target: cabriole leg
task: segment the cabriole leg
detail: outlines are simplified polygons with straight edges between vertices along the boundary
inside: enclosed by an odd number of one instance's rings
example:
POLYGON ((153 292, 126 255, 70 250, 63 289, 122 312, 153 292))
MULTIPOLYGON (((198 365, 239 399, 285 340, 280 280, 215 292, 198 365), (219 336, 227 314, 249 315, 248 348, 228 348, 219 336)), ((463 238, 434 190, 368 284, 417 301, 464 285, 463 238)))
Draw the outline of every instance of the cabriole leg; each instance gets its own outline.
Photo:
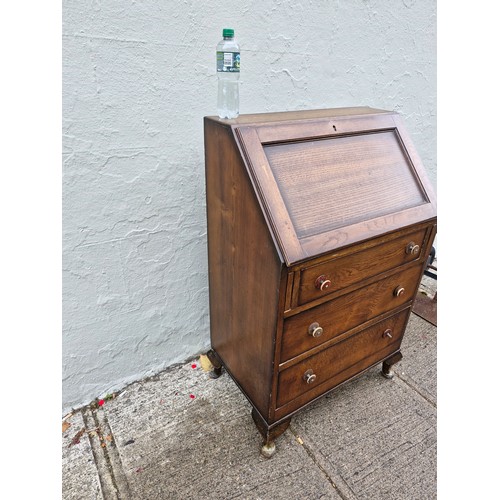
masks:
POLYGON ((284 433, 290 424, 291 418, 284 421, 275 426, 271 427, 267 424, 256 410, 252 408, 252 416, 257 428, 263 437, 264 441, 261 450, 261 454, 266 458, 271 458, 275 454, 276 450, 275 440, 282 434, 284 433))
POLYGON ((382 374, 385 378, 390 379, 394 378, 394 372, 392 368, 393 365, 398 362, 402 359, 402 355, 400 351, 399 351, 384 361, 382 367, 382 374))
POLYGON ((222 364, 219 359, 218 357, 213 350, 209 350, 206 355, 211 363, 213 367, 213 369, 209 374, 210 377, 215 379, 220 377, 222 373, 222 364))

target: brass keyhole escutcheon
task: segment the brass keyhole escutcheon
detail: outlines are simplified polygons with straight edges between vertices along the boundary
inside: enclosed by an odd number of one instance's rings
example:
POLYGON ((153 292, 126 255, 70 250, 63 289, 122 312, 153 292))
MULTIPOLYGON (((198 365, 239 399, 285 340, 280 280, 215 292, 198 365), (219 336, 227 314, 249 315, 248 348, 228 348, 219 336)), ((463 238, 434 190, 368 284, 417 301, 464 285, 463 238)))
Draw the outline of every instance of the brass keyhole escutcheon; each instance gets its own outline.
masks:
POLYGON ((323 332, 323 329, 316 321, 309 326, 308 331, 309 335, 310 335, 315 338, 319 337, 321 336, 323 332))
POLYGON ((321 291, 325 291, 325 290, 329 289, 332 284, 331 280, 329 280, 325 275, 321 275, 316 278, 315 283, 315 287, 321 291))

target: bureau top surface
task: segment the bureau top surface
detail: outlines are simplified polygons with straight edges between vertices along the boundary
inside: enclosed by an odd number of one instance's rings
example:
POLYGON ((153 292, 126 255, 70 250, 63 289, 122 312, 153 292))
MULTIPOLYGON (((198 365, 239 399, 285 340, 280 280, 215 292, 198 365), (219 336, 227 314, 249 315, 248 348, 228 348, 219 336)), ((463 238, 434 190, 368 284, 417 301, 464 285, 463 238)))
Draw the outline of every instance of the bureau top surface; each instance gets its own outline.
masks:
MULTIPOLYGON (((285 261, 289 266, 313 257, 435 217, 436 213, 435 197, 417 152, 399 116, 392 112, 363 107, 246 115, 242 115, 234 120, 226 120, 222 124, 231 128, 267 220, 285 261)), ((206 119, 222 122, 215 117, 206 119)))
POLYGON ((222 120, 217 116, 209 116, 208 119, 218 122, 223 125, 230 127, 252 124, 259 125, 284 121, 288 122, 298 120, 307 120, 346 116, 355 116, 369 114, 386 114, 392 112, 385 110, 372 108, 367 106, 361 106, 357 107, 350 107, 323 109, 276 112, 248 114, 239 115, 236 119, 222 120))

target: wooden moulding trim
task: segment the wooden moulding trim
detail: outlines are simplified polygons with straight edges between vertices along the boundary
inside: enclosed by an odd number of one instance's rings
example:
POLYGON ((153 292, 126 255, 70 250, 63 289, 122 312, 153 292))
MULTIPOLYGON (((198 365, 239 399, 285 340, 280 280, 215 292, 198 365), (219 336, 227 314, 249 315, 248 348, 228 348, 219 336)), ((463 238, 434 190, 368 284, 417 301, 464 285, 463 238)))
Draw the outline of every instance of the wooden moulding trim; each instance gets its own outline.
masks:
POLYGON ((301 271, 300 269, 296 269, 294 273, 294 278, 293 291, 292 296, 291 309, 296 308, 298 303, 301 279, 301 271))
POLYGON ((308 358, 317 354, 322 351, 327 349, 375 325, 380 322, 385 320, 407 309, 410 311, 413 297, 411 299, 400 306, 391 310, 381 314, 362 323, 351 329, 346 331, 315 347, 292 358, 282 361, 279 366, 279 372, 283 371, 308 358))
MULTIPOLYGON (((307 237, 300 240, 305 257, 315 257, 339 248, 346 246, 396 230, 404 226, 420 223, 435 217, 435 209, 431 204, 427 203, 419 206, 403 210, 398 212, 348 226, 344 228, 339 228, 320 234, 307 237)), ((299 262, 294 262, 289 265, 294 265, 299 262)))
POLYGON ((414 225, 404 226, 400 226, 395 230, 384 233, 378 237, 369 239, 355 243, 355 247, 351 246, 344 246, 327 255, 320 255, 303 263, 296 264, 291 270, 303 272, 305 270, 323 263, 332 261, 355 253, 362 252, 412 234, 424 229, 429 230, 435 222, 435 218, 431 218, 414 225))
POLYGON ((227 127, 236 126, 270 124, 274 126, 284 123, 297 122, 302 122, 308 120, 316 120, 343 117, 350 117, 372 115, 393 114, 394 111, 375 108, 368 106, 353 106, 355 107, 326 108, 290 111, 267 112, 248 114, 243 114, 234 119, 228 120, 221 120, 217 115, 207 116, 203 117, 227 127))
POLYGON ((292 296, 294 276, 294 271, 287 272, 288 273, 286 289, 286 297, 284 310, 286 311, 291 309, 292 307, 292 296))
POLYGON ((269 396, 268 412, 267 413, 269 421, 273 419, 276 402, 278 383, 278 375, 280 359, 284 319, 283 312, 287 298, 287 293, 288 285, 291 285, 290 280, 293 274, 288 272, 288 268, 282 265, 281 269, 280 284, 279 288, 280 292, 277 314, 277 321, 274 335, 273 348, 274 353, 273 355, 272 378, 269 382, 271 390, 269 396))
POLYGON ((422 163, 419 155, 415 147, 411 138, 404 127, 402 119, 399 115, 395 114, 392 117, 395 126, 400 137, 400 143, 407 156, 410 160, 415 172, 417 180, 418 180, 423 191, 426 195, 435 212, 437 211, 436 196, 434 190, 426 174, 426 171, 422 163))
MULTIPOLYGON (((271 216, 266 206, 255 177, 253 174, 252 169, 249 167, 250 163, 241 136, 237 131, 238 129, 231 127, 231 131, 234 138, 236 147, 240 153, 241 164, 245 168, 254 192, 256 200, 259 206, 268 227, 270 235, 279 258, 282 263, 286 262, 282 249, 281 242, 278 241, 278 235, 274 229, 272 224, 273 222, 271 216)), ((225 126, 227 124, 220 124, 221 126, 225 126)))
POLYGON ((393 130, 395 125, 390 114, 377 114, 375 115, 366 115, 329 117, 318 119, 306 119, 299 122, 291 122, 280 124, 271 124, 259 125, 257 129, 258 140, 263 145, 278 142, 300 141, 314 139, 334 138, 339 136, 355 134, 357 135, 374 131, 379 131, 386 128, 393 130))
POLYGON ((303 258, 303 251, 273 174, 256 131, 253 127, 238 127, 236 132, 242 147, 246 161, 258 192, 257 194, 266 210, 266 215, 271 225, 287 265, 303 258))

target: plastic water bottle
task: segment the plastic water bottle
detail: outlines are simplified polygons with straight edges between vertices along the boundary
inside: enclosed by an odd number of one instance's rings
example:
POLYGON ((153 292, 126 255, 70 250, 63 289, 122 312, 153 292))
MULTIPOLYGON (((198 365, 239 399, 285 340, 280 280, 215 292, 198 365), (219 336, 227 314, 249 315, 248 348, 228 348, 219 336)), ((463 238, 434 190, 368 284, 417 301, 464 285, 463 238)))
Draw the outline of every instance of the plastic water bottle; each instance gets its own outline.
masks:
POLYGON ((238 44, 234 37, 234 30, 225 28, 223 31, 223 38, 218 44, 216 49, 217 63, 218 87, 218 94, 217 111, 220 118, 226 118, 230 119, 235 118, 239 115, 239 87, 240 65, 240 49, 238 44))

